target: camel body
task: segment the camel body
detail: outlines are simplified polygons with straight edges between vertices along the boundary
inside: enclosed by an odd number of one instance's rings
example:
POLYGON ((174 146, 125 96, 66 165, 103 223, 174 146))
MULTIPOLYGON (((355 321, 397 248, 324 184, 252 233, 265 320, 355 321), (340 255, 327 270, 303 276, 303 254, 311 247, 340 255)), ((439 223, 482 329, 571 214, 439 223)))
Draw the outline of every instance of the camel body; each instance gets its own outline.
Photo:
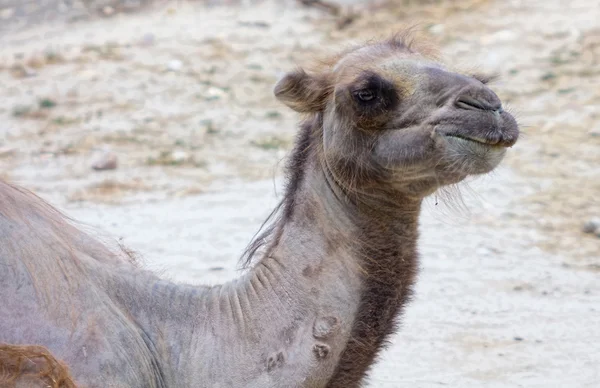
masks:
POLYGON ((469 175, 484 174, 494 169, 518 137, 518 125, 481 78, 449 71, 426 52, 397 37, 347 50, 311 72, 299 70, 287 74, 275 87, 275 96, 287 106, 306 115, 288 165, 286 194, 261 234, 249 246, 244 258, 249 270, 233 281, 212 287, 182 285, 162 279, 138 266, 125 250, 114 248, 92 237, 33 193, 0 181, 0 385, 23 387, 140 387, 352 388, 361 386, 372 364, 394 330, 403 308, 409 300, 417 266, 418 217, 423 198, 442 187, 458 183, 469 175))

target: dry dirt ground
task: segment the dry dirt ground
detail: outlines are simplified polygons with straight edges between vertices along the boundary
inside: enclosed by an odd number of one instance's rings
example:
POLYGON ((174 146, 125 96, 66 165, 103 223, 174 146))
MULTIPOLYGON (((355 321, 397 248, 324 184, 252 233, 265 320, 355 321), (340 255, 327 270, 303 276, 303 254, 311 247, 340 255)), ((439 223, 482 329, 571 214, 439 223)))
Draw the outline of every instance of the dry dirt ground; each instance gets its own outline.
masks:
POLYGON ((446 62, 458 68, 499 74, 495 88, 522 124, 523 136, 496 174, 462 186, 462 198, 428 200, 422 224, 422 269, 414 302, 408 307, 401 330, 372 373, 371 387, 599 387, 600 379, 600 237, 582 233, 582 224, 600 214, 600 4, 596 1, 523 0, 352 2, 358 17, 340 30, 340 19, 321 10, 302 8, 293 1, 269 1, 215 6, 210 2, 161 1, 133 10, 116 6, 88 14, 61 12, 25 24, 26 12, 13 0, 1 0, 0 9, 0 175, 34 190, 72 215, 119 238, 142 254, 147 265, 177 280, 194 283, 215 283, 235 277, 237 257, 272 206, 281 187, 279 163, 291 144, 298 117, 275 102, 270 90, 280 74, 313 57, 418 23, 420 34, 438 45, 446 62), (117 170, 93 171, 90 166, 109 153, 118 156, 117 170))

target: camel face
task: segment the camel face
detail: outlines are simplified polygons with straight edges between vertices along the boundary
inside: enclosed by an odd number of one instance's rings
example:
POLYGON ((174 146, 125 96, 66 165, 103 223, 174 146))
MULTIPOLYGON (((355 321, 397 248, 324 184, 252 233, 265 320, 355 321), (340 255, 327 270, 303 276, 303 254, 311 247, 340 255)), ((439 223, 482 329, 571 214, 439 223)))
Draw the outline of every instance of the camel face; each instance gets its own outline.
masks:
POLYGON ((517 122, 503 107, 497 95, 478 78, 446 70, 444 66, 413 50, 401 40, 393 39, 358 48, 338 57, 327 70, 315 75, 298 72, 289 75, 276 86, 276 95, 289 106, 298 111, 321 113, 323 121, 323 149, 327 164, 339 179, 353 179, 347 184, 355 188, 362 185, 364 189, 376 186, 378 190, 387 185, 388 189, 419 197, 427 196, 441 186, 459 182, 467 176, 486 173, 495 168, 503 158, 507 149, 516 143, 519 132, 517 122))

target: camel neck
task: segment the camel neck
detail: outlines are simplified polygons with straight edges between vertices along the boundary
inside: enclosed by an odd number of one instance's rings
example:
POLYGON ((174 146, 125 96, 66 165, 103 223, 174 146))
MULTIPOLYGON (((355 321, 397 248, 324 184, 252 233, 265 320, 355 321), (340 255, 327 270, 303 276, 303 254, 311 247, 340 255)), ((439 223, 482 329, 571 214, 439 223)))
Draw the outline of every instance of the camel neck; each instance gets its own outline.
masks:
POLYGON ((360 386, 362 381, 389 337, 396 331, 402 309, 410 298, 418 264, 417 246, 418 232, 418 217, 422 201, 398 195, 397 202, 392 206, 388 203, 379 205, 372 200, 353 202, 354 219, 352 260, 362 270, 360 278, 361 288, 359 302, 353 321, 351 333, 332 377, 327 384, 327 388, 347 388, 360 386))
POLYGON ((114 290, 135 318, 156 358, 156 368, 165 384, 187 386, 203 380, 226 382, 226 386, 272 387, 357 387, 388 336, 392 333, 401 308, 409 296, 416 266, 417 217, 420 203, 398 198, 398 211, 383 213, 375 207, 350 200, 327 179, 323 170, 309 168, 294 194, 293 206, 276 229, 276 239, 261 260, 241 277, 223 285, 208 287, 181 286, 164 280, 152 284, 140 277, 135 290, 114 290))
POLYGON ((385 212, 379 210, 375 203, 356 201, 348 197, 327 175, 325 170, 312 168, 295 194, 294 207, 288 214, 288 219, 279 226, 277 239, 250 274, 250 281, 260 286, 268 283, 271 288, 271 297, 280 300, 280 318, 272 321, 284 329, 293 323, 301 332, 304 325, 305 337, 294 337, 295 346, 303 346, 307 354, 306 359, 320 366, 320 381, 312 381, 319 386, 352 388, 363 378, 388 336, 393 333, 400 310, 409 297, 417 264, 416 246, 417 236, 417 219, 421 202, 400 196, 394 210, 384 205, 385 212))

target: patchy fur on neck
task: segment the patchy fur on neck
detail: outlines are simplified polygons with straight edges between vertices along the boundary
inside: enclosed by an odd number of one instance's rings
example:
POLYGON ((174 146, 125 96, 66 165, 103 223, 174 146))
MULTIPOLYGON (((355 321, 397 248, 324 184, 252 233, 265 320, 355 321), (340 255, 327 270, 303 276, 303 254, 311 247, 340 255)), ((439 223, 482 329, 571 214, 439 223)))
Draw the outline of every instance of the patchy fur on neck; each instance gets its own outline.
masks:
MULTIPOLYGON (((373 207, 371 203, 358 200, 357 195, 338 185, 333 177, 328 183, 337 196, 343 196, 342 200, 357 211, 352 217, 357 227, 357 231, 344 237, 350 241, 363 275, 363 286, 358 313, 354 320, 351 335, 328 387, 353 387, 363 380, 380 351, 386 346, 387 340, 397 329, 400 312, 409 299, 417 268, 416 242, 417 238, 417 223, 420 201, 398 198, 407 203, 396 203, 399 212, 384 212, 373 207)), ((306 170, 311 159, 321 157, 322 115, 316 113, 303 122, 295 147, 287 164, 287 178, 285 194, 246 250, 242 259, 245 267, 255 260, 258 252, 262 252, 261 257, 267 257, 279 241, 284 225, 291 219, 296 202, 296 197, 305 178, 306 170)), ((332 172, 322 160, 321 164, 325 177, 339 176, 343 171, 332 172)))
POLYGON ((261 257, 267 257, 273 248, 277 245, 283 229, 283 225, 291 218, 296 202, 296 194, 299 190, 305 176, 306 168, 311 156, 316 150, 314 138, 318 136, 322 131, 323 120, 321 112, 317 114, 311 114, 301 125, 293 150, 285 168, 287 180, 284 195, 275 208, 263 223, 251 242, 244 251, 241 260, 243 267, 248 267, 255 261, 257 254, 261 252, 261 257))

